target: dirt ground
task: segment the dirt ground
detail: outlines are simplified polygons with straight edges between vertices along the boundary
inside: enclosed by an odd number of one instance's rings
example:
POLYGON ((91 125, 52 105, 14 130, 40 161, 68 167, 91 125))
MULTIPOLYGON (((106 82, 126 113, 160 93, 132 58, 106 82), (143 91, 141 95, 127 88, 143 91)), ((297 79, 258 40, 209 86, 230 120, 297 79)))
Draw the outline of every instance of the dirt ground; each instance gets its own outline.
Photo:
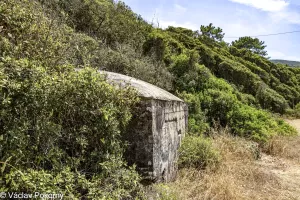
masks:
POLYGON ((280 187, 276 188, 276 192, 280 194, 279 196, 278 194, 278 199, 291 199, 300 200, 300 167, 299 163, 296 163, 290 160, 271 156, 269 155, 263 154, 261 159, 262 160, 258 161, 258 165, 260 165, 262 170, 263 170, 267 173, 269 173, 276 177, 276 178, 279 184, 280 182, 280 187))
MULTIPOLYGON (((276 157, 264 154, 262 154, 262 158, 258 161, 258 165, 262 166, 262 169, 269 172, 276 176, 281 186, 281 194, 279 199, 291 199, 300 200, 300 155, 295 157, 291 159, 287 157, 276 157)), ((297 129, 300 136, 300 118, 295 120, 286 120, 288 123, 297 129)), ((294 148, 298 153, 300 148, 298 142, 292 141, 290 146, 293 146, 288 148, 294 148)))

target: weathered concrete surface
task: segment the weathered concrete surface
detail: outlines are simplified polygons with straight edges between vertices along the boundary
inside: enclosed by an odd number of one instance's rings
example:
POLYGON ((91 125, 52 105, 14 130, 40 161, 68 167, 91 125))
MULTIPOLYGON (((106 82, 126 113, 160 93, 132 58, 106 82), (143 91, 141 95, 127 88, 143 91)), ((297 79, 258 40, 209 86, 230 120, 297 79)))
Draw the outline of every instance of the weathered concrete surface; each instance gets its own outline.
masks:
POLYGON ((137 108, 133 118, 130 123, 124 139, 129 142, 129 147, 124 155, 130 165, 136 164, 139 172, 143 175, 144 179, 150 182, 168 182, 175 179, 177 171, 177 167, 178 149, 186 131, 187 127, 187 107, 184 102, 172 101, 166 101, 150 99, 144 99, 137 108))
POLYGON ((176 176, 177 168, 178 149, 186 131, 187 123, 187 108, 184 102, 168 101, 158 101, 152 100, 152 114, 153 118, 152 125, 153 141, 154 139, 153 148, 153 178, 157 181, 161 181, 166 182, 174 180, 176 176))
POLYGON ((124 86, 127 84, 131 85, 132 87, 136 89, 141 97, 143 97, 151 99, 156 99, 170 101, 178 101, 182 102, 184 101, 174 95, 156 86, 146 82, 124 75, 116 73, 99 70, 100 73, 106 75, 108 80, 116 84, 122 84, 120 85, 124 86))
POLYGON ((130 165, 135 164, 137 165, 137 169, 143 176, 145 180, 152 182, 167 182, 175 179, 177 171, 177 167, 178 149, 186 131, 187 131, 187 122, 188 116, 186 104, 181 99, 166 91, 153 85, 131 77, 115 73, 103 71, 99 71, 100 73, 105 74, 108 81, 121 86, 130 85, 136 89, 142 100, 136 109, 133 117, 123 138, 130 143, 125 154, 126 159, 130 165))

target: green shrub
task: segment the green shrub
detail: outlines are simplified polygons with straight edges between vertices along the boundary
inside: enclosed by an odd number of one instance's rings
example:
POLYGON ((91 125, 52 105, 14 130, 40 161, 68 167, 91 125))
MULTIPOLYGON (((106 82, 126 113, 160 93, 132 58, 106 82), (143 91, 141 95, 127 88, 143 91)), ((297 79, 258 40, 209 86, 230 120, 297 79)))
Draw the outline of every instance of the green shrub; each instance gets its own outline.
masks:
POLYGON ((69 56, 70 46, 70 36, 73 32, 73 30, 64 24, 60 24, 57 19, 50 19, 46 17, 42 7, 35 1, 4 0, 0 2, 0 25, 1 29, 0 36, 0 56, 3 57, 8 56, 16 58, 16 59, 27 58, 38 61, 49 67, 53 67, 58 64, 65 64, 69 56))
POLYGON ((212 125, 213 120, 214 121, 219 121, 222 126, 226 126, 228 123, 227 117, 227 113, 233 110, 235 110, 239 102, 235 94, 229 92, 217 90, 215 89, 208 89, 201 93, 200 95, 200 99, 202 107, 202 108, 207 114, 207 118, 212 125))
POLYGON ((113 160, 103 163, 105 166, 105 170, 99 174, 95 175, 91 178, 87 178, 87 176, 77 171, 74 171, 67 167, 58 172, 28 168, 28 169, 17 170, 8 166, 6 168, 10 168, 10 172, 0 179, 1 186, 0 187, 1 191, 8 192, 16 191, 20 192, 24 192, 28 194, 34 194, 35 192, 46 193, 62 194, 64 199, 80 199, 84 198, 93 199, 107 199, 111 200, 120 199, 144 199, 143 190, 139 184, 140 178, 133 167, 129 168, 120 160, 112 159, 113 160))
POLYGON ((285 136, 290 136, 297 135, 297 130, 293 127, 291 126, 283 120, 281 119, 276 119, 277 125, 276 129, 275 130, 278 135, 285 136))
POLYGON ((140 177, 135 170, 135 166, 128 167, 121 158, 117 158, 111 157, 110 160, 104 162, 100 164, 103 169, 101 173, 97 174, 89 180, 89 184, 88 195, 89 199, 107 199, 111 200, 120 199, 144 199, 144 195, 142 186, 140 184, 140 177))
POLYGON ((209 126, 208 122, 207 124, 207 119, 206 114, 202 111, 200 98, 199 95, 192 94, 186 93, 185 92, 180 94, 181 98, 188 104, 189 113, 189 117, 188 124, 189 132, 194 135, 200 135, 208 130, 209 126))
POLYGON ((273 136, 276 135, 292 135, 296 134, 296 130, 290 126, 282 120, 277 120, 269 113, 265 111, 256 109, 252 107, 242 104, 235 109, 229 112, 227 116, 228 118, 229 124, 234 134, 248 138, 260 142, 265 142, 273 136))
POLYGON ((179 150, 179 162, 178 160, 179 167, 191 167, 198 168, 202 169, 208 167, 213 168, 217 166, 220 160, 220 156, 218 151, 214 149, 211 142, 209 138, 205 138, 202 136, 186 136, 183 141, 179 150))
POLYGON ((275 91, 264 84, 261 86, 260 86, 257 92, 256 97, 263 109, 267 109, 271 111, 275 111, 275 112, 283 114, 285 110, 289 108, 289 106, 287 100, 282 96, 275 91))
POLYGON ((129 198, 132 193, 138 186, 139 177, 133 169, 127 170, 127 166, 123 164, 122 157, 125 146, 121 139, 122 133, 131 117, 131 109, 138 100, 135 91, 130 88, 118 89, 108 84, 103 76, 95 70, 89 68, 76 72, 72 66, 58 66, 55 71, 48 70, 27 60, 15 60, 7 58, 0 61, 0 117, 1 121, 0 140, 0 160, 8 164, 0 173, 2 189, 16 188, 17 191, 34 191, 36 186, 42 190, 61 190, 75 196, 83 195, 87 192, 95 193, 101 188, 105 188, 106 194, 119 195, 118 198, 129 198), (78 171, 82 178, 96 185, 81 189, 80 183, 74 182, 66 183, 71 189, 55 185, 55 181, 44 180, 46 184, 40 185, 35 178, 35 174, 45 174, 46 179, 54 179, 62 171, 70 168, 70 176, 77 176, 78 171), (22 179, 18 179, 20 170, 23 174, 22 179))
POLYGON ((4 179, 0 188, 3 191, 7 192, 16 191, 25 192, 30 194, 34 194, 34 192, 45 193, 51 193, 60 194, 64 195, 64 198, 68 197, 71 198, 75 198, 79 196, 81 191, 88 189, 88 182, 82 174, 73 172, 69 168, 65 168, 60 172, 55 174, 48 171, 42 170, 36 170, 29 168, 28 169, 20 170, 11 169, 10 172, 5 175, 5 184, 4 179))
POLYGON ((253 108, 249 106, 248 106, 241 105, 234 110, 233 110, 228 113, 229 125, 232 129, 235 134, 248 138, 260 141, 266 141, 272 134, 276 134, 277 133, 270 131, 277 126, 275 121, 271 116, 271 115, 266 112, 259 110, 253 108))
POLYGON ((168 185, 164 184, 160 183, 162 184, 157 184, 153 186, 155 195, 156 193, 157 198, 154 199, 161 200, 179 200, 178 196, 168 185))
POLYGON ((295 110, 299 112, 300 112, 300 103, 299 103, 295 106, 295 110))
POLYGON ((300 103, 298 103, 295 107, 294 109, 290 109, 286 110, 286 113, 285 114, 290 117, 300 118, 300 103))

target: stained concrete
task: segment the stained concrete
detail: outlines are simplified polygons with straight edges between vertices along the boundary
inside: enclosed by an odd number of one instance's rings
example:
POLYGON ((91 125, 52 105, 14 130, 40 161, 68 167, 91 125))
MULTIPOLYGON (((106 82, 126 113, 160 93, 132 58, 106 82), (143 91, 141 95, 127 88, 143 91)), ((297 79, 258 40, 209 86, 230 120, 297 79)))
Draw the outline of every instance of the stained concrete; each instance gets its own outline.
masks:
POLYGON ((116 73, 99 70, 99 73, 106 75, 108 80, 116 84, 120 84, 122 86, 129 84, 134 88, 136 89, 140 96, 145 98, 152 99, 156 99, 168 101, 178 101, 182 102, 184 101, 174 95, 156 86, 146 82, 124 75, 116 73))
POLYGON ((175 179, 177 171, 177 167, 178 149, 187 129, 188 110, 186 105, 183 100, 164 90, 153 85, 131 77, 115 73, 103 71, 98 71, 101 73, 106 75, 107 80, 111 83, 121 86, 130 85, 136 89, 141 99, 142 99, 136 109, 132 119, 124 136, 124 139, 130 143, 125 154, 126 159, 130 165, 134 164, 137 166, 137 170, 141 173, 145 180, 152 182, 168 182, 175 179))

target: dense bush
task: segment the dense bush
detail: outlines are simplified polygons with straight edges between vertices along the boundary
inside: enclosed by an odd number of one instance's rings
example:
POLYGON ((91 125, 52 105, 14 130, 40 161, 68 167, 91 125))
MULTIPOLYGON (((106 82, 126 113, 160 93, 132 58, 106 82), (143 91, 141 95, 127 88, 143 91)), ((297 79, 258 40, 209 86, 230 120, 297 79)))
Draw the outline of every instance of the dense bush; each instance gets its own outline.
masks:
POLYGON ((60 24, 56 19, 50 19, 45 16, 40 5, 34 1, 5 0, 0 2, 0 25, 1 29, 0 34, 0 57, 10 56, 18 59, 27 58, 38 61, 50 67, 53 67, 58 64, 64 64, 70 55, 69 51, 70 49, 70 41, 73 30, 64 24, 60 24))
POLYGON ((201 105, 201 98, 197 95, 195 95, 187 93, 182 93, 181 96, 184 100, 189 106, 189 115, 188 126, 189 132, 193 134, 194 135, 200 135, 208 130, 209 126, 209 125, 206 115, 207 114, 202 111, 204 110, 201 105))
POLYGON ((209 127, 216 121, 223 126, 229 126, 232 130, 234 134, 252 139, 260 142, 264 142, 269 139, 272 135, 283 134, 291 135, 295 134, 295 130, 291 129, 287 124, 279 122, 270 114, 266 111, 256 109, 261 107, 272 110, 276 109, 279 112, 283 112, 288 107, 287 102, 283 97, 264 84, 258 92, 256 98, 252 95, 239 92, 238 87, 230 84, 225 80, 214 77, 208 69, 203 66, 193 62, 193 54, 181 55, 174 58, 174 62, 172 68, 175 72, 179 69, 179 73, 174 73, 177 77, 174 84, 178 90, 182 91, 179 95, 189 104, 189 132, 194 135, 198 135, 207 132, 209 127))
POLYGON ((179 167, 192 167, 202 169, 206 167, 214 168, 218 165, 220 158, 219 152, 212 147, 212 144, 209 138, 205 138, 202 136, 186 136, 183 141, 179 151, 179 159, 178 163, 179 167))
MULTIPOLYGON (((86 178, 92 184, 99 182, 100 185, 107 181, 106 187, 118 187, 130 193, 128 187, 134 189, 133 185, 125 186, 131 182, 137 186, 138 177, 134 172, 126 171, 126 165, 122 164, 123 142, 121 142, 121 135, 131 116, 130 110, 137 101, 135 93, 132 89, 117 89, 107 83, 104 78, 94 70, 88 69, 77 72, 71 66, 60 67, 55 71, 50 71, 27 60, 14 60, 7 58, 0 63, 1 81, 0 105, 1 115, 1 123, 0 160, 10 163, 2 170, 1 179, 2 189, 9 189, 13 187, 20 190, 33 192, 34 187, 45 189, 43 185, 39 186, 33 178, 37 170, 54 178, 63 170, 71 169, 70 175, 80 173, 82 179, 86 178), (21 173, 20 181, 15 180, 21 173), (123 170, 124 174, 119 176, 123 170), (111 186, 108 184, 113 181, 111 186)), ((78 188, 73 190, 72 195, 79 196, 75 193, 82 195, 89 192, 97 192, 98 186, 82 188, 78 188), (95 191, 90 191, 93 187, 95 191)), ((56 186, 52 181, 53 190, 65 188, 56 186)), ((72 187, 73 182, 67 183, 68 187, 72 187)), ((51 183, 47 182, 47 187, 51 187, 51 183)))
POLYGON ((260 104, 262 108, 267 109, 271 111, 272 110, 278 113, 284 113, 286 109, 290 108, 289 107, 287 100, 282 96, 275 91, 264 84, 262 84, 258 89, 256 96, 256 98, 260 104))
POLYGON ((198 135, 207 132, 209 126, 213 126, 213 124, 216 120, 222 126, 229 126, 234 134, 260 142, 265 142, 274 135, 293 135, 297 132, 287 124, 281 120, 276 120, 271 114, 266 111, 260 110, 256 108, 239 101, 236 94, 226 91, 208 89, 203 92, 191 94, 183 93, 181 94, 183 99, 189 104, 189 130, 192 135, 198 135))
POLYGON ((202 77, 199 73, 193 74, 197 71, 196 64, 201 64, 210 69, 215 76, 222 78, 235 85, 240 92, 249 94, 256 98, 255 102, 260 104, 259 107, 283 114, 285 110, 295 106, 300 101, 299 96, 300 90, 297 72, 293 69, 286 66, 273 64, 265 58, 254 53, 246 49, 238 49, 232 46, 228 47, 220 44, 214 47, 205 45, 198 39, 199 33, 182 28, 170 27, 164 31, 156 30, 151 33, 146 45, 147 52, 151 51, 158 55, 157 58, 162 60, 170 66, 171 72, 176 76, 175 80, 176 88, 190 92, 196 92, 202 89, 202 83, 208 77, 202 77))
MULTIPOLYGON (((137 198, 142 199, 145 197, 139 184, 140 179, 134 168, 129 168, 124 165, 123 161, 117 160, 113 160, 105 163, 106 168, 102 173, 89 178, 81 172, 71 170, 70 168, 66 167, 62 169, 58 172, 48 171, 41 169, 32 169, 32 168, 16 170, 11 168, 10 173, 5 174, 5 178, 1 177, 1 182, 3 183, 0 187, 1 191, 8 192, 16 191, 31 194, 38 191, 40 193, 47 193, 62 194, 64 199, 107 199, 111 200, 120 199, 133 199, 137 198)), ((5 167, 10 168, 10 165, 5 167)))
POLYGON ((271 114, 267 112, 262 110, 258 110, 252 107, 241 104, 233 110, 229 112, 227 116, 228 118, 229 124, 235 134, 248 138, 252 139, 259 142, 264 142, 271 138, 272 136, 277 135, 292 135, 296 134, 296 130, 295 130, 283 121, 274 119, 271 114))
POLYGON ((286 113, 289 117, 290 116, 297 118, 300 118, 300 103, 298 103, 295 107, 294 109, 290 109, 286 111, 286 113))

